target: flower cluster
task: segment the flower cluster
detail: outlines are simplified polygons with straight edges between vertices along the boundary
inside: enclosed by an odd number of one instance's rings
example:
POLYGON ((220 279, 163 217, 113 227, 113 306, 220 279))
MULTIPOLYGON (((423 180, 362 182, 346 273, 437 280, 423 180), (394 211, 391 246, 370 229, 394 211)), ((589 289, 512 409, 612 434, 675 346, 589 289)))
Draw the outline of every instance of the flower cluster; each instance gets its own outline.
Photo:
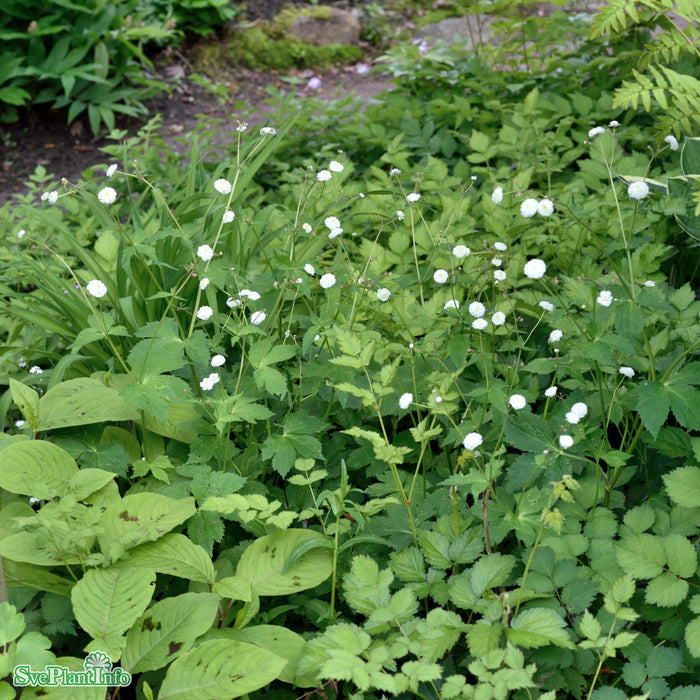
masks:
POLYGON ((539 201, 533 198, 527 198, 521 203, 520 210, 522 216, 526 218, 531 218, 536 214, 546 217, 551 216, 554 211, 554 206, 551 200, 545 198, 539 201))

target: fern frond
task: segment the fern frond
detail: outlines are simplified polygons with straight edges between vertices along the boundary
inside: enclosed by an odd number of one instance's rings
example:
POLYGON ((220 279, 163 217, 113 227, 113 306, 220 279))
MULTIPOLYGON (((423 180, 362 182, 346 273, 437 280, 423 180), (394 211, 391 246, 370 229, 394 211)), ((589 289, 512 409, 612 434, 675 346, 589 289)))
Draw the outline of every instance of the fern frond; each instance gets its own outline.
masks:
POLYGON ((638 68, 643 69, 652 64, 656 64, 669 63, 678 59, 682 51, 688 50, 688 44, 684 36, 671 30, 667 32, 661 33, 654 37, 654 42, 646 46, 644 52, 640 57, 638 63, 638 68))
POLYGON ((611 0, 605 5, 594 16, 590 32, 590 37, 594 39, 607 35, 620 33, 626 29, 630 20, 635 23, 639 23, 639 16, 637 12, 635 0, 611 0))

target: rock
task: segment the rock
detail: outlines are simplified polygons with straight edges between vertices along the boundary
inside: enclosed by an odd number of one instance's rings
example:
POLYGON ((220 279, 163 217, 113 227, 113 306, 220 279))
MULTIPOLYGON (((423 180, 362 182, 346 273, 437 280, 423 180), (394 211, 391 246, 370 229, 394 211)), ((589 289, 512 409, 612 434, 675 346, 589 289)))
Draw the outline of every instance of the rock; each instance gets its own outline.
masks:
POLYGON ((296 17, 286 32, 292 35, 300 41, 317 46, 335 44, 354 45, 359 42, 361 28, 358 19, 350 12, 334 8, 327 8, 331 11, 327 17, 315 17, 300 15, 296 17))
POLYGON ((457 37, 462 36, 466 44, 472 46, 489 41, 492 35, 490 27, 495 18, 482 14, 480 15, 469 15, 448 18, 444 20, 426 25, 418 30, 415 35, 417 40, 425 40, 430 39, 444 41, 447 45, 458 43, 457 37))

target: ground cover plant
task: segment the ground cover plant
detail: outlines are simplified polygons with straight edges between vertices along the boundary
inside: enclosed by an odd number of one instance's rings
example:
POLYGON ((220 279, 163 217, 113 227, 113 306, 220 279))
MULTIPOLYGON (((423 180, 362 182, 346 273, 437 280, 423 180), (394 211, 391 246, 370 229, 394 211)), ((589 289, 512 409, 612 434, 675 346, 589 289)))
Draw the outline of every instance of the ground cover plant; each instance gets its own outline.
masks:
MULTIPOLYGON (((0 697, 47 697, 67 697, 66 689, 32 687, 44 667, 122 669, 109 695, 154 698, 312 697, 531 698, 695 698, 700 690, 700 581, 697 557, 700 516, 699 302, 696 298, 700 139, 693 136, 690 102, 674 104, 688 115, 669 132, 659 91, 649 92, 649 113, 625 108, 631 66, 647 55, 626 35, 606 59, 595 35, 573 52, 502 74, 485 70, 485 59, 416 46, 392 53, 398 89, 363 114, 329 113, 309 129, 303 116, 254 131, 240 123, 229 155, 212 157, 205 124, 183 158, 164 147, 155 122, 105 150, 110 162, 81 182, 55 185, 39 171, 25 200, 0 212, 6 235, 2 250, 3 428, 0 444, 0 643, 0 697)), ((84 688, 85 697, 105 698, 107 689, 84 688)))

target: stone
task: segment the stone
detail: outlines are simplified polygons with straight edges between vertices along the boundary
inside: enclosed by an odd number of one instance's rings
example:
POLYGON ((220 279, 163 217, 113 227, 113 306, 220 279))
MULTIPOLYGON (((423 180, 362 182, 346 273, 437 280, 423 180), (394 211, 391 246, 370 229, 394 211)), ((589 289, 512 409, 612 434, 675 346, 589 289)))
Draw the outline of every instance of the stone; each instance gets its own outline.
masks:
POLYGON ((334 44, 355 45, 359 42, 361 27, 357 18, 350 12, 330 7, 329 17, 314 17, 301 15, 297 16, 287 30, 287 34, 292 35, 302 42, 318 46, 334 44))
POLYGON ((416 40, 427 40, 444 41, 447 45, 459 43, 457 37, 463 37, 466 46, 473 46, 488 42, 492 36, 490 26, 495 19, 488 15, 468 15, 457 17, 451 17, 441 21, 425 25, 415 33, 416 40))

